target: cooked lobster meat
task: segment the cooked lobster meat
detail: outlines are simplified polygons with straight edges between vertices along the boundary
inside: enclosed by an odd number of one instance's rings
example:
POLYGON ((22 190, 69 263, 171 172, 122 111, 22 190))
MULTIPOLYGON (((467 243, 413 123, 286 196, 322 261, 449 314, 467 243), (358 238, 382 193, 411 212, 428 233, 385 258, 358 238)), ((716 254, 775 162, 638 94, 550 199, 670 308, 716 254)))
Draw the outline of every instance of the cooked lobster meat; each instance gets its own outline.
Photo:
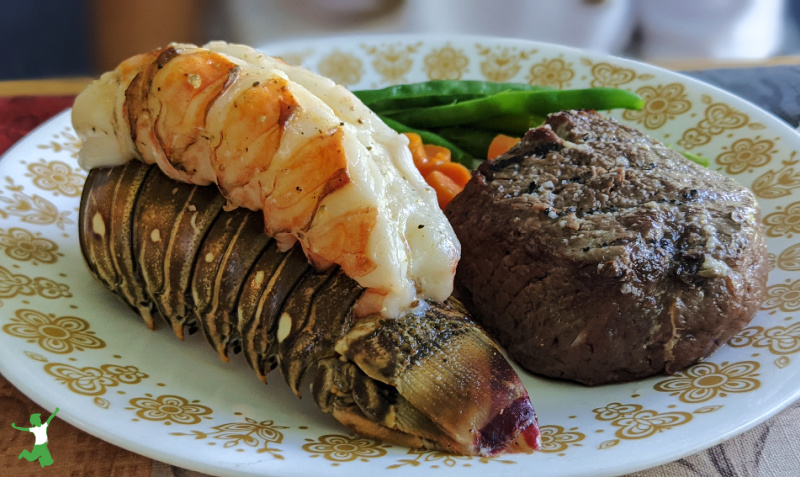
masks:
POLYGON ((199 329, 224 361, 230 349, 240 350, 262 381, 276 366, 298 397, 304 376, 310 376, 312 396, 321 409, 360 433, 410 446, 436 448, 464 454, 490 455, 514 445, 527 450, 539 445, 536 417, 523 383, 489 337, 469 319, 461 304, 449 297, 461 247, 434 196, 414 166, 406 138, 394 132, 347 90, 327 79, 242 46, 216 42, 201 48, 180 43, 133 57, 89 86, 76 100, 72 122, 83 143, 79 163, 90 171, 81 203, 80 243, 92 273, 154 327, 160 315, 181 339, 186 329, 199 329))
POLYGON ((312 397, 319 407, 353 430, 366 435, 407 446, 440 449, 463 454, 490 455, 511 447, 526 450, 538 446, 538 423, 528 395, 520 379, 491 339, 472 322, 458 301, 428 302, 393 319, 376 314, 356 318, 353 308, 365 289, 336 266, 319 271, 310 265, 299 245, 283 252, 277 241, 263 234, 263 214, 240 208, 225 212, 225 200, 214 187, 174 182, 154 167, 135 160, 116 167, 91 170, 81 200, 79 224, 81 250, 93 275, 143 317, 148 326, 154 328, 160 315, 181 339, 185 330, 199 328, 224 361, 230 349, 239 349, 262 381, 276 366, 293 391, 299 396, 303 377, 310 376, 312 397))
POLYGON ((84 145, 78 158, 84 168, 118 165, 135 158, 155 164, 170 178, 199 185, 216 184, 229 209, 240 207, 263 211, 265 232, 276 240, 284 252, 297 242, 318 270, 335 264, 367 290, 360 297, 356 311, 361 315, 376 312, 392 318, 428 299, 441 302, 451 294, 460 245, 439 207, 434 191, 427 186, 411 160, 406 138, 392 130, 345 88, 302 68, 291 66, 244 46, 215 42, 202 47, 180 43, 132 57, 90 85, 76 100, 73 112, 73 124, 84 145))

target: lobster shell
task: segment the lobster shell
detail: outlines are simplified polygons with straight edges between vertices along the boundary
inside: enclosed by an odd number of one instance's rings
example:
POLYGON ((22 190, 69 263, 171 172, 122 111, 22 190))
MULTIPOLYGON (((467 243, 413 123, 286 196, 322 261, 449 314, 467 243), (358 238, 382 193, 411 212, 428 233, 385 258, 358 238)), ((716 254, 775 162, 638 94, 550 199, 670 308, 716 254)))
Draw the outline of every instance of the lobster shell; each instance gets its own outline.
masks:
POLYGON ((311 395, 320 408, 357 432, 403 445, 441 449, 464 454, 492 455, 513 444, 525 450, 538 447, 538 424, 527 393, 521 381, 492 340, 470 320, 464 307, 452 297, 443 303, 430 303, 425 311, 390 320, 377 315, 356 319, 352 309, 364 289, 337 268, 319 271, 310 266, 299 245, 287 252, 280 251, 277 242, 264 234, 263 215, 244 209, 224 210, 225 201, 215 188, 174 182, 154 167, 133 160, 119 167, 91 170, 81 197, 79 239, 83 256, 92 274, 154 328, 159 315, 181 340, 185 329, 199 329, 224 362, 230 349, 240 351, 262 381, 276 367, 298 397, 305 374, 311 374, 311 395))

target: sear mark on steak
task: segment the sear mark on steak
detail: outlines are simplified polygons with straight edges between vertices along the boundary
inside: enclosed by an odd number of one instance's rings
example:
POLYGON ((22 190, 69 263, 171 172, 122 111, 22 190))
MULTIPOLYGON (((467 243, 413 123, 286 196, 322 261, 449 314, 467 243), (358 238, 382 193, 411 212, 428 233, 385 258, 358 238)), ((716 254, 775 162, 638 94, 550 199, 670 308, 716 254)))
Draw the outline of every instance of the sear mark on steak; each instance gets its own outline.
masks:
POLYGON ((752 320, 764 297, 768 267, 760 211, 752 193, 731 179, 696 165, 645 134, 589 111, 570 111, 550 115, 544 126, 528 132, 521 143, 496 160, 484 163, 462 193, 445 210, 462 244, 462 256, 456 277, 457 290, 476 316, 522 366, 535 373, 594 385, 631 380, 662 372, 672 373, 705 358, 752 320))

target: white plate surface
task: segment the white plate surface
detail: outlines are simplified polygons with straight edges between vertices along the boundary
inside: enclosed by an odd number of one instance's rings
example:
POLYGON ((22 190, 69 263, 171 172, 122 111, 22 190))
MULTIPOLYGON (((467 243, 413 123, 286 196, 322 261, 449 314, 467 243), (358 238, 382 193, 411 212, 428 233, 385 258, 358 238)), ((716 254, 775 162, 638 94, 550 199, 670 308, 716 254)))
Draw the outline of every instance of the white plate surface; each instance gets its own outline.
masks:
POLYGON ((671 377, 656 377, 634 383, 590 388, 523 375, 542 424, 544 449, 532 455, 504 455, 486 460, 413 450, 353 436, 306 399, 296 400, 276 373, 265 388, 240 358, 223 365, 199 334, 180 344, 164 326, 152 333, 87 273, 78 245, 77 212, 84 174, 76 164, 77 143, 67 111, 49 121, 14 146, 0 162, 0 372, 44 408, 60 407, 59 417, 109 442, 162 461, 213 474, 324 475, 505 475, 593 475, 620 474, 661 464, 715 445, 759 423, 800 397, 800 243, 800 169, 796 151, 800 150, 800 136, 780 120, 723 91, 676 74, 642 64, 551 45, 523 41, 472 37, 375 36, 335 38, 264 46, 266 52, 306 66, 355 89, 431 79, 481 79, 548 84, 563 88, 610 86, 635 91, 648 101, 645 110, 613 115, 671 145, 710 158, 712 166, 754 190, 762 206, 771 257, 769 296, 751 325, 704 363, 671 377))

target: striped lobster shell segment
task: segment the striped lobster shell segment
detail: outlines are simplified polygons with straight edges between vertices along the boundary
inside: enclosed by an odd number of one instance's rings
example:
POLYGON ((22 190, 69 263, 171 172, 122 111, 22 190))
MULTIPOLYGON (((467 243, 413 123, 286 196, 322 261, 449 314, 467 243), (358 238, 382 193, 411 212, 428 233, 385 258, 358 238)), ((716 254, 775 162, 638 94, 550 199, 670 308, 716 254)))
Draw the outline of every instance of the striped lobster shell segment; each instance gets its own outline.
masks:
POLYGON ((524 385, 490 338, 470 320, 462 305, 452 298, 443 303, 430 303, 425 312, 390 319, 375 315, 355 320, 352 309, 364 289, 337 268, 320 272, 311 267, 299 246, 281 253, 276 242, 265 234, 262 214, 242 209, 224 211, 224 201, 215 188, 179 183, 164 176, 156 167, 132 161, 118 167, 91 170, 85 186, 80 207, 80 246, 91 273, 154 328, 159 315, 182 340, 185 331, 200 329, 222 360, 228 361, 228 350, 240 351, 259 378, 266 382, 267 374, 276 367, 298 397, 305 377, 309 378, 312 399, 325 411, 353 430, 369 436, 407 446, 440 449, 462 454, 491 455, 512 446, 525 450, 539 446, 537 420, 524 385))

